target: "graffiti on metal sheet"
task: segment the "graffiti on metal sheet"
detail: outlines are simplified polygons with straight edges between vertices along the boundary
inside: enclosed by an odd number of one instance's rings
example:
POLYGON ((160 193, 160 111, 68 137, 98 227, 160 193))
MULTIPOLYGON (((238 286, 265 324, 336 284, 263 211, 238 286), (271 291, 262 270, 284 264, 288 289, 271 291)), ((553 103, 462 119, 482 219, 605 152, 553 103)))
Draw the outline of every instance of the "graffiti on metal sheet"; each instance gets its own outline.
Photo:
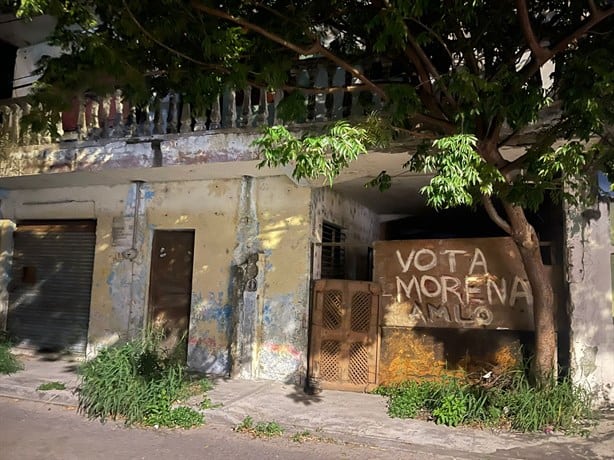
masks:
POLYGON ((387 326, 408 326, 470 328, 490 328, 528 330, 533 329, 532 312, 532 292, 515 245, 510 238, 490 238, 486 239, 464 239, 376 242, 375 247, 375 278, 382 285, 384 305, 383 324, 387 326))

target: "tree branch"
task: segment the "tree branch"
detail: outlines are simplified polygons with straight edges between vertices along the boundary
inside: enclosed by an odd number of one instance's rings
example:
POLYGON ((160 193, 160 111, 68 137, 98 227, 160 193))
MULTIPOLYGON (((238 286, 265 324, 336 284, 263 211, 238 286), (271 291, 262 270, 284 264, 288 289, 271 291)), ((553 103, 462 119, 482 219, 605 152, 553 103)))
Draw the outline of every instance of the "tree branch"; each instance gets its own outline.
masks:
POLYGON ((531 24, 526 0, 516 0, 517 13, 521 29, 527 43, 538 64, 541 66, 551 57, 550 51, 542 47, 539 43, 537 37, 536 37, 531 24))
POLYGON ((512 233, 512 227, 507 221, 502 218, 495 208, 492 201, 491 197, 484 195, 482 197, 482 203, 488 215, 493 222, 509 235, 513 234, 512 233))
POLYGON ((533 53, 537 59, 532 59, 526 71, 524 82, 528 81, 546 62, 565 50, 572 42, 579 39, 594 27, 601 22, 614 14, 614 6, 604 10, 600 10, 593 8, 594 2, 591 6, 591 17, 572 33, 562 39, 550 49, 544 48, 539 45, 528 20, 528 11, 526 8, 526 0, 516 0, 516 3, 519 8, 519 16, 523 33, 528 34, 532 36, 533 44, 527 39, 533 53), (534 52, 533 46, 539 47, 538 54, 534 52), (524 12, 521 15, 520 6, 524 6, 524 12), (537 57, 541 54, 543 60, 537 57), (526 28, 528 23, 529 30, 526 28))
POLYGON ((410 118, 416 123, 421 123, 435 128, 442 133, 451 135, 457 132, 456 126, 448 121, 440 119, 425 114, 419 113, 414 114, 410 118))
POLYGON ((259 26, 241 18, 233 16, 223 11, 203 5, 196 0, 192 0, 192 7, 206 14, 230 21, 256 33, 276 43, 280 44, 286 48, 300 55, 308 55, 318 53, 345 70, 364 83, 365 86, 385 100, 387 96, 384 90, 369 79, 357 69, 325 48, 318 42, 314 43, 310 48, 303 48, 259 26))
MULTIPOLYGON (((407 29, 407 36, 408 40, 417 56, 424 65, 426 69, 437 81, 441 81, 441 76, 429 58, 424 51, 417 42, 409 30, 407 29)), ((456 102, 449 92, 447 87, 442 84, 441 86, 444 94, 452 106, 453 107, 457 106, 456 102)))
POLYGON ((404 52, 410 61, 414 64, 420 83, 418 86, 418 94, 422 102, 427 109, 441 118, 444 119, 446 118, 440 105, 434 94, 432 84, 430 78, 417 54, 411 46, 406 46, 404 52))
POLYGON ((134 15, 128 6, 125 0, 122 0, 123 5, 130 18, 142 33, 150 40, 159 46, 176 55, 205 68, 216 70, 220 72, 228 74, 229 70, 221 66, 203 62, 181 52, 169 46, 157 39, 143 27, 134 15))

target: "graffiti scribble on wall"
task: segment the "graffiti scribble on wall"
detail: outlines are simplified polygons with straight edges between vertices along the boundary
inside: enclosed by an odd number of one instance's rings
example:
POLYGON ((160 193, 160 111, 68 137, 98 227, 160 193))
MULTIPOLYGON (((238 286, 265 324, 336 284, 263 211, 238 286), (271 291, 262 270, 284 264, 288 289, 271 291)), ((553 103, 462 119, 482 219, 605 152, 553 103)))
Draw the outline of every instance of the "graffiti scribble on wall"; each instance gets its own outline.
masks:
POLYGON ((375 243, 375 280, 379 281, 383 289, 383 325, 389 326, 475 328, 533 330, 532 296, 531 289, 516 246, 510 238, 485 238, 481 239, 457 239, 401 241, 384 241, 375 243))

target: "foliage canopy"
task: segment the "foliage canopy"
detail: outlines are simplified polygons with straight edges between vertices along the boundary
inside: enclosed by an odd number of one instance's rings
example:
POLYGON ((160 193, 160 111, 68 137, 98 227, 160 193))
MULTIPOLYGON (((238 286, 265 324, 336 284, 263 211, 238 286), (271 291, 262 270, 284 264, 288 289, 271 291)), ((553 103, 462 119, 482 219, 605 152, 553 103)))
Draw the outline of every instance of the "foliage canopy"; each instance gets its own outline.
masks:
MULTIPOLYGON (((60 57, 45 61, 36 98, 46 107, 67 104, 75 93, 104 94, 119 86, 130 100, 146 105, 153 91, 161 95, 174 88, 197 110, 204 110, 225 87, 243 88, 248 84, 287 92, 279 111, 286 120, 302 118, 306 102, 296 83, 296 69, 324 62, 344 68, 354 77, 347 85, 359 82, 385 102, 377 123, 359 127, 342 124, 325 133, 308 134, 302 139, 280 128, 270 129, 260 143, 266 165, 294 162, 297 178, 323 175, 330 181, 341 168, 369 147, 416 132, 431 134, 408 166, 414 169, 437 171, 438 177, 424 190, 432 206, 443 207, 474 203, 478 197, 495 195, 526 207, 537 207, 547 191, 562 197, 562 182, 596 168, 611 170, 612 163, 613 80, 614 6, 608 1, 518 0, 514 2, 469 1, 331 0, 228 0, 220 3, 203 0, 174 0, 152 1, 116 0, 74 2, 65 0, 4 0, 3 9, 14 9, 21 17, 48 13, 58 18, 58 26, 50 40, 68 52, 60 57), (505 157, 504 149, 529 140, 532 145, 520 159, 505 157), (523 137, 529 125, 544 117, 546 108, 557 114, 539 131, 523 137), (555 64, 552 76, 541 70, 551 60, 555 64), (382 119, 392 128, 386 134, 382 119)), ((384 189, 391 181, 385 172, 374 181, 384 189)))

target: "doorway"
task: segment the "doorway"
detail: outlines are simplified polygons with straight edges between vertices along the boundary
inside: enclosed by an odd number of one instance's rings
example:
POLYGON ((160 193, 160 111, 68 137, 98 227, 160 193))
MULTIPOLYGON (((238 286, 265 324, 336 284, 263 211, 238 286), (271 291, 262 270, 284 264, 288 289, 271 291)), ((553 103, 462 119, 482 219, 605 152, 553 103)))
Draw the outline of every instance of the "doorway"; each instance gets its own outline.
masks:
POLYGON ((184 361, 187 353, 187 341, 190 313, 192 282, 194 242, 194 230, 155 230, 153 236, 150 281, 149 300, 149 326, 163 332, 164 336, 162 346, 177 353, 184 361))

